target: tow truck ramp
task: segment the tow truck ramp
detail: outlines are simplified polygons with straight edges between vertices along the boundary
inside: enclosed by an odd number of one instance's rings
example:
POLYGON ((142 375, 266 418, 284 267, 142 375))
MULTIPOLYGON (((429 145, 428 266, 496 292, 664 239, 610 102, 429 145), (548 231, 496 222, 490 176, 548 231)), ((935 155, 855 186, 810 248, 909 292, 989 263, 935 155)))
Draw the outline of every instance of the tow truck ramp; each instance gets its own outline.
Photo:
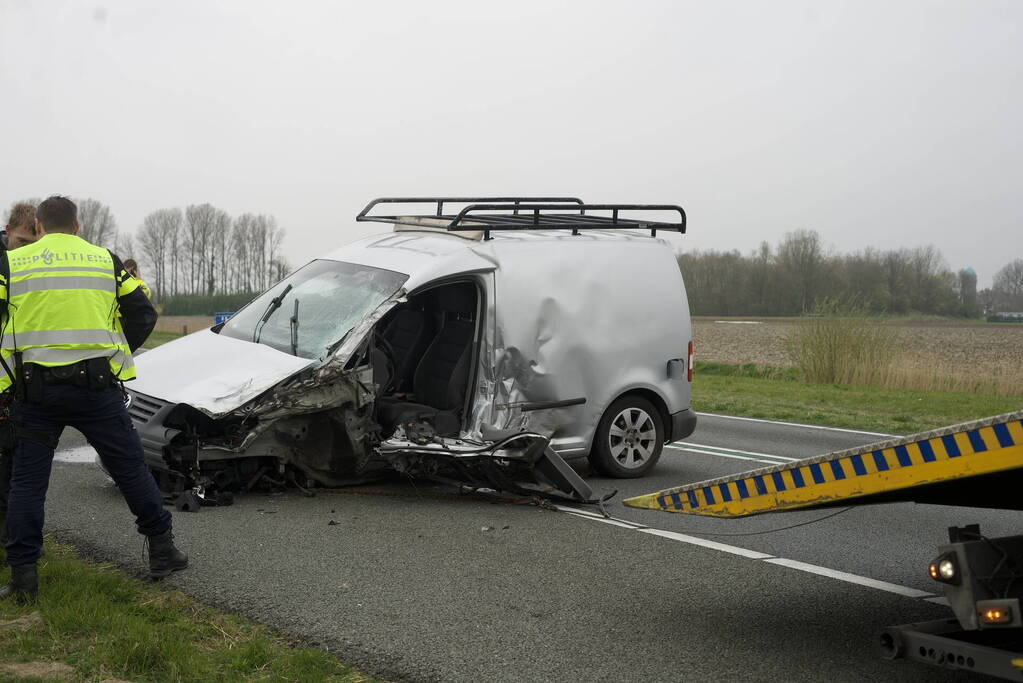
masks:
POLYGON ((1023 510, 1023 410, 1015 412, 747 472, 680 486, 624 500, 626 506, 717 517, 740 517, 777 511, 900 501, 1023 510))
MULTIPOLYGON (((1023 508, 1023 412, 1019 411, 739 474, 681 486, 624 500, 625 505, 680 513, 732 518, 779 511, 900 501, 1018 510, 1023 508)), ((925 571, 940 584, 956 618, 890 627, 880 635, 881 654, 888 659, 905 658, 946 668, 973 671, 1011 680, 1023 680, 1023 535, 998 538, 987 538, 977 525, 949 528, 949 543, 939 546, 938 555, 925 571)))

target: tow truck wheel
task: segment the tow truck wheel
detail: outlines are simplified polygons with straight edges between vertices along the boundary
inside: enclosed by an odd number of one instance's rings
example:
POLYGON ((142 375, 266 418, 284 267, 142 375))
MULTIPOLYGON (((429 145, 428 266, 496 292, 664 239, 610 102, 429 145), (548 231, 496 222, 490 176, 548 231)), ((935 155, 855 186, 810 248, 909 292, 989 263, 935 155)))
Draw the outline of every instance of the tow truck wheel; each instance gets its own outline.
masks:
POLYGON ((624 396, 611 404, 600 421, 589 456, 590 464, 601 473, 616 478, 641 478, 654 467, 661 454, 664 441, 664 429, 659 411, 647 400, 638 396, 624 396))

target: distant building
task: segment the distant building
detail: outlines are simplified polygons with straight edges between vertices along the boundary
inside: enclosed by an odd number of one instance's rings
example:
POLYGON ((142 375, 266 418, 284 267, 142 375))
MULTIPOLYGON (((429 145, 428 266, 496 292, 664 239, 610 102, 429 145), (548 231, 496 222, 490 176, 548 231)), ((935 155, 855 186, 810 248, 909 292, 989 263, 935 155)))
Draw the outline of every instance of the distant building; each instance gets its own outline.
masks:
POLYGON ((994 312, 988 314, 986 318, 988 322, 1023 322, 1023 312, 994 312))

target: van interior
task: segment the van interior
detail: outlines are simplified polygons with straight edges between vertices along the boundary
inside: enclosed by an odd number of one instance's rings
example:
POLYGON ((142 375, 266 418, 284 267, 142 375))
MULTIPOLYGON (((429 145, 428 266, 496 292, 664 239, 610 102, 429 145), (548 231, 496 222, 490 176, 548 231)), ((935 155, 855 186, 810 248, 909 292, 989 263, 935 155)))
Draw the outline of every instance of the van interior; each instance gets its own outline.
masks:
POLYGON ((476 285, 468 281, 439 286, 409 297, 407 302, 396 306, 377 324, 372 355, 375 382, 381 391, 376 403, 376 417, 385 438, 391 436, 398 425, 414 425, 419 433, 425 428, 443 437, 457 436, 461 428, 467 390, 473 366, 473 349, 476 336, 480 296, 476 285))

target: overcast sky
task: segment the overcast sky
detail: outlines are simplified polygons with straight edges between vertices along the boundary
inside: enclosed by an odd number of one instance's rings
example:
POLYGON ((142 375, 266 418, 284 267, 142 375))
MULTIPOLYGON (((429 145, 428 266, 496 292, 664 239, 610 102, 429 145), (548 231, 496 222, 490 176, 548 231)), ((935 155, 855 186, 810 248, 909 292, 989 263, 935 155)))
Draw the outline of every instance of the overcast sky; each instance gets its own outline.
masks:
POLYGON ((1023 174, 1023 1, 936 2, 482 2, 112 2, 0 1, 0 208, 20 198, 60 193, 109 203, 121 228, 133 231, 152 210, 208 201, 228 211, 273 213, 289 233, 283 247, 293 266, 384 226, 354 223, 354 216, 369 198, 385 195, 570 194, 595 202, 666 202, 683 204, 690 218, 685 248, 750 250, 800 227, 818 230, 835 251, 935 244, 953 268, 974 266, 984 287, 998 268, 1023 254, 1020 186, 1023 174))

